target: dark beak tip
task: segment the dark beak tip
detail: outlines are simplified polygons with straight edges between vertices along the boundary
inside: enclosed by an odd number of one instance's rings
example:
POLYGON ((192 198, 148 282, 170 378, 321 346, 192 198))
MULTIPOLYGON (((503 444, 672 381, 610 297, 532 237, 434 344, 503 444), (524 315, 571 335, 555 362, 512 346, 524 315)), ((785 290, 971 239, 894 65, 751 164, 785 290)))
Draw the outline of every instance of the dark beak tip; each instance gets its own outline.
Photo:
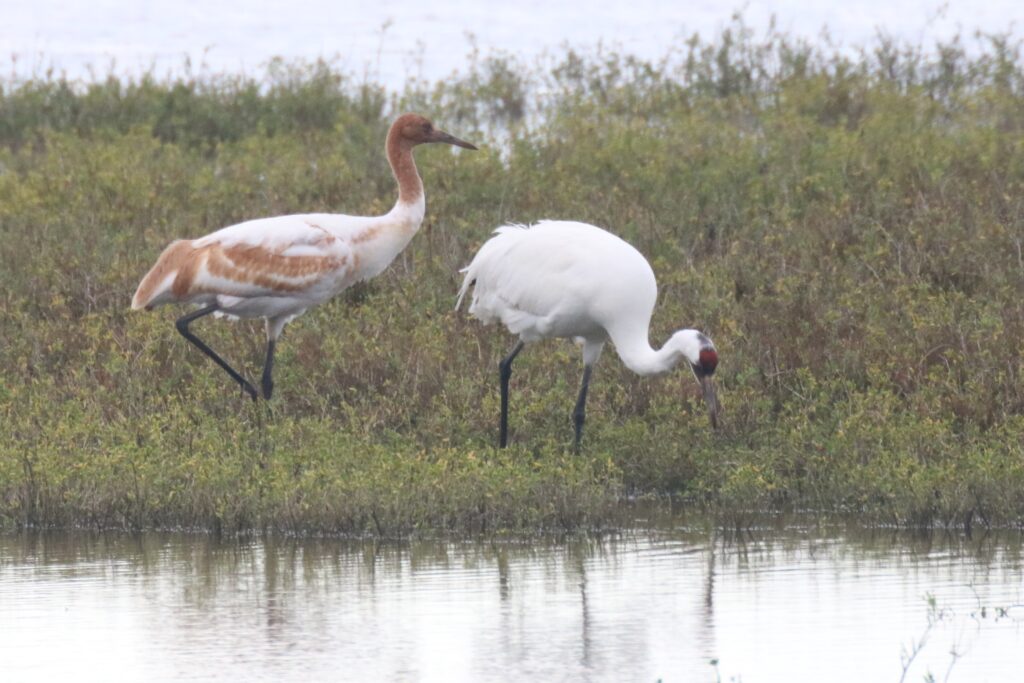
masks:
POLYGON ((702 375, 700 380, 704 400, 708 408, 709 419, 713 430, 719 429, 719 416, 721 407, 717 397, 717 393, 713 381, 709 375, 702 375))
POLYGON ((475 151, 479 149, 474 145, 445 132, 438 132, 437 136, 431 141, 435 142, 444 143, 475 151))

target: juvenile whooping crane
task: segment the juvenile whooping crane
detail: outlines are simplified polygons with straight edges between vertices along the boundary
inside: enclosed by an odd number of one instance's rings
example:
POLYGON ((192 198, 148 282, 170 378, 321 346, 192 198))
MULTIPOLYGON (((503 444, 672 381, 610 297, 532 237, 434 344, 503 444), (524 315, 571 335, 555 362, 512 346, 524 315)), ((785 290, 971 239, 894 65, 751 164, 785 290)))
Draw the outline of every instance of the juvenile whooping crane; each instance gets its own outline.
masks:
POLYGON ((382 272, 405 247, 419 229, 425 213, 424 189, 413 156, 413 147, 425 143, 444 143, 474 150, 475 146, 435 128, 424 116, 408 113, 396 118, 386 137, 386 154, 399 189, 397 202, 386 215, 369 217, 319 213, 282 216, 252 220, 229 226, 201 238, 174 241, 166 248, 138 286, 131 308, 148 310, 165 303, 199 304, 200 308, 177 319, 177 330, 231 376, 256 401, 257 389, 189 329, 191 322, 215 312, 237 318, 265 318, 267 347, 261 382, 263 397, 269 399, 273 391, 272 371, 275 345, 284 325, 313 306, 320 304, 359 281, 366 280, 382 272))
POLYGON ((508 389, 512 363, 526 343, 554 337, 573 338, 582 343, 584 366, 582 383, 574 411, 575 447, 579 449, 585 417, 585 403, 592 370, 609 338, 626 367, 643 376, 666 372, 686 359, 702 388, 712 427, 717 429, 719 406, 712 377, 717 365, 717 352, 711 340, 698 330, 685 329, 675 332, 659 351, 652 348, 648 340, 649 325, 657 295, 656 279, 648 262, 631 244, 600 228, 579 222, 543 221, 533 226, 504 225, 482 246, 467 268, 459 293, 456 310, 472 285, 473 291, 469 313, 486 324, 498 320, 519 339, 499 366, 501 401, 499 446, 506 447, 508 431, 508 389))

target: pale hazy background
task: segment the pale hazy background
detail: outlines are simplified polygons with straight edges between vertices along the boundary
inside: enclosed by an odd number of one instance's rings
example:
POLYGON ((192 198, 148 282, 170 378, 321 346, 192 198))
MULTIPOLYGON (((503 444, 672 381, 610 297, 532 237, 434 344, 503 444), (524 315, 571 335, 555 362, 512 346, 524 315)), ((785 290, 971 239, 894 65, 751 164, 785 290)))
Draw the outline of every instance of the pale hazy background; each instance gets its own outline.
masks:
POLYGON ((763 36, 774 16, 778 29, 795 36, 818 40, 827 25, 832 42, 846 48, 868 44, 880 33, 927 48, 960 32, 970 50, 975 31, 1020 34, 1024 18, 1024 1, 848 0, 841 2, 782 0, 729 4, 714 0, 590 0, 572 3, 543 0, 484 2, 469 0, 383 0, 361 3, 332 0, 251 0, 242 3, 211 0, 155 0, 148 2, 121 0, 0 0, 0 73, 22 77, 44 74, 49 68, 74 78, 88 78, 89 74, 134 73, 151 69, 159 75, 181 71, 190 59, 193 71, 257 73, 275 55, 289 59, 325 58, 343 70, 398 88, 409 76, 435 80, 464 69, 475 43, 485 55, 497 49, 528 61, 544 54, 559 54, 567 47, 592 48, 598 44, 649 58, 660 58, 696 32, 708 40, 730 24, 733 13, 740 12, 746 25, 763 36))

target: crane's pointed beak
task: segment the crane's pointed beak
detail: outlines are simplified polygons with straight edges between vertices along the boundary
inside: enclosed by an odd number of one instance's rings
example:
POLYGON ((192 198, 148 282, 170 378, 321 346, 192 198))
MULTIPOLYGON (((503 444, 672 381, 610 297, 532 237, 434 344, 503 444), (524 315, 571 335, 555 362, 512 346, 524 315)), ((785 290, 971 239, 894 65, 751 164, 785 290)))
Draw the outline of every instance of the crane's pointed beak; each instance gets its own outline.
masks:
POLYGON ((437 130, 433 134, 429 140, 429 142, 436 143, 444 143, 453 145, 472 150, 477 150, 478 148, 472 144, 443 131, 437 130))
POLYGON ((720 405, 717 398, 717 394, 714 382, 710 374, 701 374, 699 378, 704 400, 708 408, 710 421, 712 428, 717 430, 719 423, 719 419, 720 405))

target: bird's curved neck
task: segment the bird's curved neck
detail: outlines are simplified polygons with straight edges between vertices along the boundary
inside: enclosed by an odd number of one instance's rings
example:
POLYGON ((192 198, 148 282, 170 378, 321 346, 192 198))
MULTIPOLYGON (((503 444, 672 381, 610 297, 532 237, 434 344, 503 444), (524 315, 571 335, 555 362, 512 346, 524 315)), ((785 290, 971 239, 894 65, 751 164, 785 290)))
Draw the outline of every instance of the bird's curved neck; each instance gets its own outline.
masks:
POLYGON ((612 338, 616 351, 626 366, 639 375, 652 375, 664 373, 674 368, 684 357, 680 351, 667 343, 659 349, 652 348, 647 337, 647 329, 641 330, 632 330, 625 333, 613 334, 612 338))
POLYGON ((392 127, 387 137, 386 146, 387 157, 393 173, 399 187, 398 204, 414 205, 423 201, 424 197, 423 186, 412 154, 413 144, 402 137, 398 130, 392 127))

